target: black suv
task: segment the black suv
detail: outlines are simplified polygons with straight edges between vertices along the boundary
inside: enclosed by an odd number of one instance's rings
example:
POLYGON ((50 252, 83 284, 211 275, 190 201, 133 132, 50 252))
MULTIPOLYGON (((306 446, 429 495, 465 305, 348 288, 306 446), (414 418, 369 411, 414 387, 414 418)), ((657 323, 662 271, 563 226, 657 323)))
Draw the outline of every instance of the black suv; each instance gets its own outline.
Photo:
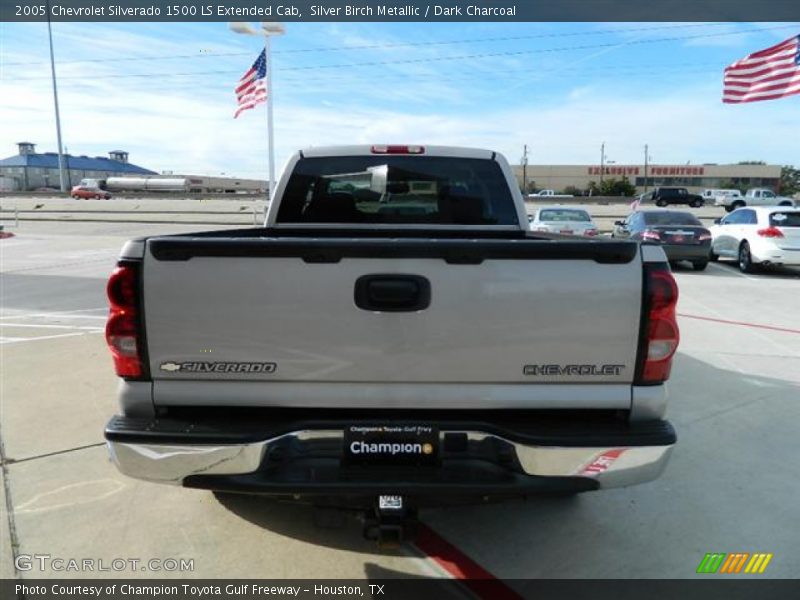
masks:
POLYGON ((659 187, 652 192, 649 199, 653 201, 657 206, 662 207, 674 204, 687 204, 692 207, 702 207, 704 204, 704 199, 699 195, 689 193, 687 189, 683 187, 659 187))

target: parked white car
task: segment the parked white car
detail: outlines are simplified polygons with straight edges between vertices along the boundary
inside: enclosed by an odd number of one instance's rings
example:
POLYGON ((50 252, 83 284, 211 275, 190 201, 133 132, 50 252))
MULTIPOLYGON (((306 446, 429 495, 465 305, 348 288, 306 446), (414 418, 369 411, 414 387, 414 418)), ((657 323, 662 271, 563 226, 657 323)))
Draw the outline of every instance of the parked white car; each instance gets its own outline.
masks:
POLYGON ((721 219, 717 219, 710 229, 712 240, 711 260, 722 258, 737 259, 741 272, 752 272, 761 266, 800 266, 800 209, 780 206, 770 207, 746 207, 735 210, 721 219))
POLYGON ((582 236, 594 236, 598 235, 598 229, 587 210, 580 208, 557 206, 546 206, 537 208, 535 212, 529 216, 530 222, 530 227, 532 231, 546 232, 582 236))

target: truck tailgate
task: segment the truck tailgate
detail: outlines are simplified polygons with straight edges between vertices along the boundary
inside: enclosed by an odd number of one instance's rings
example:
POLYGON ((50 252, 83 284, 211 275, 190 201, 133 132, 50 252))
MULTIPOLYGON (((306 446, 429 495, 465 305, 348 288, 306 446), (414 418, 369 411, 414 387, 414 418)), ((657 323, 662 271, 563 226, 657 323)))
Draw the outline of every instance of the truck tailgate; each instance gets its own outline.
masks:
POLYGON ((595 389, 590 408, 627 408, 630 404, 630 387, 634 375, 640 315, 642 273, 636 245, 625 242, 573 242, 538 240, 303 240, 294 247, 289 239, 228 240, 175 237, 148 239, 143 272, 147 351, 156 404, 313 405, 331 402, 353 406, 386 405, 429 407, 482 405, 553 408, 582 406, 587 384, 595 389), (358 307, 355 298, 360 277, 388 276, 389 282, 420 281, 429 284, 429 301, 422 309, 389 311, 358 307))

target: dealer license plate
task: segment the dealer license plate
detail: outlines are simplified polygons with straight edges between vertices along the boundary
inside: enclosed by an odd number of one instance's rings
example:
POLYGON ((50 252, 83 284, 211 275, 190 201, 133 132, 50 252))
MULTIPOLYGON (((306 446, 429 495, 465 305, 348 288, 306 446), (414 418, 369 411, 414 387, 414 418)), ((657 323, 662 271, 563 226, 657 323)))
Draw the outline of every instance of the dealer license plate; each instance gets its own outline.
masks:
POLYGON ((344 433, 344 446, 343 462, 349 465, 436 465, 439 455, 439 433, 437 428, 427 425, 379 425, 354 425, 347 428, 344 433))

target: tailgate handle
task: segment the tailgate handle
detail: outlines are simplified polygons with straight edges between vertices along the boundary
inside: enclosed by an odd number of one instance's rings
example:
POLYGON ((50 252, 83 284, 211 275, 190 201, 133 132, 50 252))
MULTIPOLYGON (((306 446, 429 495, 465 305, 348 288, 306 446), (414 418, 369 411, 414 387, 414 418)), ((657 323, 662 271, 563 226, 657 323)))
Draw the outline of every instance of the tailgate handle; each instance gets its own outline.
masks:
POLYGON ((406 312, 424 310, 429 306, 431 294, 429 281, 424 277, 416 275, 390 274, 363 275, 355 282, 354 299, 356 306, 364 310, 387 312, 406 312))

